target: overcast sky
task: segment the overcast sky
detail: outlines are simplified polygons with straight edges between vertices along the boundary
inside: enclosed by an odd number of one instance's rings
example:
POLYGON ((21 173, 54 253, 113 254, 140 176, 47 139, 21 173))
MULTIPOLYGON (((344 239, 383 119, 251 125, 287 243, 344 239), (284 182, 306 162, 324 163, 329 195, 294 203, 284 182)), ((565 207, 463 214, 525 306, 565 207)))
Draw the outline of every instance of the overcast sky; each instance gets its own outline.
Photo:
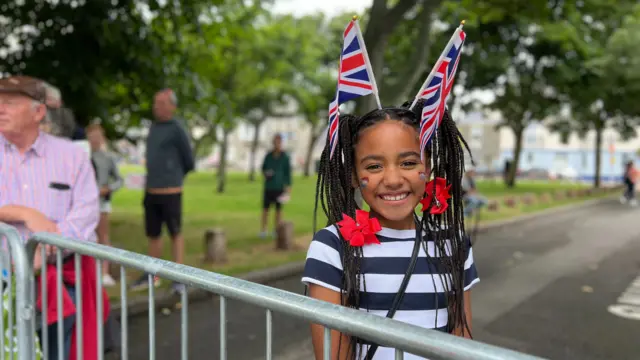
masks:
POLYGON ((275 2, 274 11, 281 13, 291 13, 295 15, 305 15, 317 12, 323 12, 331 16, 337 15, 347 11, 354 11, 361 15, 364 11, 367 8, 372 5, 372 0, 322 0, 318 1, 306 0, 276 0, 275 2))

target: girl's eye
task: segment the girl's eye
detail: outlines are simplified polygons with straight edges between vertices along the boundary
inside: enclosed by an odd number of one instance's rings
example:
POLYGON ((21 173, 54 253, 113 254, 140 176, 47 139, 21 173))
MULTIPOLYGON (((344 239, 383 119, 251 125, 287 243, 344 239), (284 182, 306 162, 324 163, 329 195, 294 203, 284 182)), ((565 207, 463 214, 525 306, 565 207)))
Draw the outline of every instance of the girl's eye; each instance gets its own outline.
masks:
POLYGON ((381 166, 377 164, 374 164, 366 166, 366 170, 371 171, 373 171, 381 169, 381 166))
POLYGON ((402 163, 402 166, 405 167, 414 167, 418 165, 418 162, 414 161, 406 161, 402 163))

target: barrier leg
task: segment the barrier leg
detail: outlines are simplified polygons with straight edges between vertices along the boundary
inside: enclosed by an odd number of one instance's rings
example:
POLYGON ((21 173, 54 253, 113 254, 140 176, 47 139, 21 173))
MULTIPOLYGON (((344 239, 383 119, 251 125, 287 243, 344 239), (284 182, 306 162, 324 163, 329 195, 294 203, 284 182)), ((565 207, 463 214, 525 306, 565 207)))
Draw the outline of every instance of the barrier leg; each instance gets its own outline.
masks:
POLYGON ((35 300, 34 287, 32 282, 33 276, 33 258, 35 246, 29 251, 23 247, 23 244, 17 230, 6 225, 0 223, 0 234, 3 234, 7 240, 13 260, 15 278, 16 282, 16 320, 18 344, 18 352, 20 360, 32 360, 35 356, 35 330, 33 318, 34 314, 35 300))

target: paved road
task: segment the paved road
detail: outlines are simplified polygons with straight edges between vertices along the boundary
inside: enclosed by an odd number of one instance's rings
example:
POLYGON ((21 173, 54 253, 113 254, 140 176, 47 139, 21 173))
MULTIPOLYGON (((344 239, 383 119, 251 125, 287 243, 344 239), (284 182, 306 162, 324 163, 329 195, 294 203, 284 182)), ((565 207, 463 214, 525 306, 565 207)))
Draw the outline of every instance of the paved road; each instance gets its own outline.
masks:
MULTIPOLYGON (((640 313, 626 318, 614 315, 607 310, 626 291, 640 301, 640 279, 635 288, 631 285, 640 275, 640 209, 632 209, 611 201, 603 204, 538 219, 481 235, 474 250, 482 282, 473 291, 474 334, 477 340, 553 359, 640 359, 640 313)), ((265 338, 265 310, 233 301, 228 301, 228 359, 264 360, 265 338)), ((189 350, 191 359, 217 359, 219 351, 218 332, 219 317, 217 300, 190 304, 189 329, 189 350)), ((307 324, 281 314, 274 314, 274 358, 286 360, 311 359, 311 348, 307 324)), ((156 321, 157 359, 180 359, 179 312, 168 316, 159 315, 156 321)), ((130 322, 130 359, 148 358, 148 327, 146 318, 138 317, 130 322)), ((290 291, 302 292, 299 278, 295 277, 270 284, 290 291)))

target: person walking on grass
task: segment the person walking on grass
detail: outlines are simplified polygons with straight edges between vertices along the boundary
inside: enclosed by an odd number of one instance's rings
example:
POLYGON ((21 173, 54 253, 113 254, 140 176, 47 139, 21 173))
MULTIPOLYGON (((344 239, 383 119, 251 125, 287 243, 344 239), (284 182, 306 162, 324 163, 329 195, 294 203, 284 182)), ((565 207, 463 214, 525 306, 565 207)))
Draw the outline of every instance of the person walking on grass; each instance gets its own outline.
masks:
POLYGON ((263 210, 260 237, 264 239, 267 235, 267 224, 270 206, 275 206, 275 214, 274 233, 282 219, 281 216, 282 204, 287 201, 290 193, 291 181, 291 171, 290 160, 288 156, 282 149, 282 138, 280 134, 276 134, 273 139, 273 149, 265 156, 262 167, 262 172, 265 178, 263 197, 263 210))
MULTIPOLYGON (((177 97, 171 89, 163 89, 154 96, 153 111, 156 121, 152 124, 147 138, 145 163, 147 172, 145 192, 143 201, 144 211, 145 230, 149 241, 149 255, 158 258, 162 257, 163 247, 161 240, 162 227, 165 223, 172 240, 172 247, 173 261, 182 264, 184 260, 184 240, 181 232, 182 218, 182 194, 184 177, 195 168, 194 160, 187 133, 181 124, 175 117, 177 105, 177 97)), ((148 274, 144 274, 131 287, 135 290, 148 288, 148 274)), ((185 285, 173 282, 172 291, 179 293, 185 290, 185 285)), ((156 276, 153 280, 154 286, 160 286, 160 279, 156 276)))
MULTIPOLYGON (((115 159, 115 155, 110 152, 106 149, 106 142, 104 130, 99 124, 92 124, 86 128, 85 132, 87 136, 91 149, 91 160, 95 171, 100 193, 100 220, 96 231, 99 243, 105 245, 110 246, 110 214, 112 210, 111 200, 112 194, 121 188, 123 184, 123 180, 119 172, 115 159)), ((117 284, 109 272, 109 263, 103 260, 102 264, 103 268, 103 286, 113 286, 117 284)))

